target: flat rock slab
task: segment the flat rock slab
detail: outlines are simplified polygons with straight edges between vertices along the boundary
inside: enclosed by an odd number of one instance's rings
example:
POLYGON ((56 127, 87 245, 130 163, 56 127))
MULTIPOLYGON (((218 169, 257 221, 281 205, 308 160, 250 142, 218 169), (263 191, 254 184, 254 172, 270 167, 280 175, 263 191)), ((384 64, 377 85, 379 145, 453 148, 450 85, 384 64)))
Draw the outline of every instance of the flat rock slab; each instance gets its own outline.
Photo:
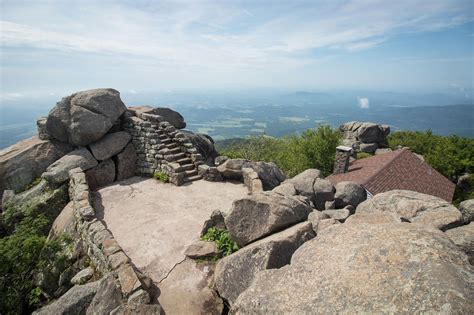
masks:
MULTIPOLYGON (((170 270, 185 259, 184 252, 189 245, 198 240, 204 221, 208 219, 214 210, 226 210, 231 208, 233 201, 247 196, 247 189, 244 185, 227 182, 209 182, 201 180, 178 187, 171 184, 164 184, 156 180, 134 177, 101 189, 94 193, 94 205, 98 216, 104 220, 118 242, 137 268, 152 279, 160 288, 162 296, 166 296, 166 288, 161 288, 159 284, 163 279, 171 277, 170 270)), ((188 287, 199 288, 198 283, 182 286, 179 303, 201 305, 204 301, 193 300, 198 297, 202 299, 198 293, 191 294, 188 287)), ((202 276, 189 274, 189 281, 202 281, 202 276)), ((177 310, 169 309, 163 305, 167 314, 177 313, 177 310)), ((195 268, 190 270, 199 270, 195 268)))

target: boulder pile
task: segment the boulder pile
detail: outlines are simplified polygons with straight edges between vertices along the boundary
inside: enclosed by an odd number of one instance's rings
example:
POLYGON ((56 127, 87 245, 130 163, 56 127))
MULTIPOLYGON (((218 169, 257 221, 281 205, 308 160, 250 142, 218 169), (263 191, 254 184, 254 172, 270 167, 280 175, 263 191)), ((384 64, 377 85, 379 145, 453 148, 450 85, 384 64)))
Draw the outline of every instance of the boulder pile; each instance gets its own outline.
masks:
POLYGON ((390 134, 390 127, 387 125, 382 125, 369 122, 359 122, 353 121, 342 124, 339 128, 343 134, 343 145, 354 148, 356 151, 370 153, 375 153, 377 149, 387 147, 386 137, 390 134))
MULTIPOLYGON (((368 199, 364 187, 352 182, 343 182, 334 186, 323 178, 319 170, 309 169, 294 177, 283 181, 270 191, 253 192, 248 197, 235 201, 229 211, 215 211, 202 229, 204 234, 211 226, 226 230, 241 249, 222 259, 217 264, 214 279, 214 288, 230 307, 231 314, 268 313, 288 313, 295 314, 320 312, 327 313, 365 313, 369 312, 412 313, 427 311, 470 313, 474 310, 473 269, 474 238, 473 223, 463 221, 463 214, 452 205, 439 198, 410 191, 390 191, 368 199)), ((224 176, 235 178, 241 176, 240 167, 245 161, 224 160, 217 168, 226 172, 224 176)), ((470 210, 464 210, 466 218, 470 210)))

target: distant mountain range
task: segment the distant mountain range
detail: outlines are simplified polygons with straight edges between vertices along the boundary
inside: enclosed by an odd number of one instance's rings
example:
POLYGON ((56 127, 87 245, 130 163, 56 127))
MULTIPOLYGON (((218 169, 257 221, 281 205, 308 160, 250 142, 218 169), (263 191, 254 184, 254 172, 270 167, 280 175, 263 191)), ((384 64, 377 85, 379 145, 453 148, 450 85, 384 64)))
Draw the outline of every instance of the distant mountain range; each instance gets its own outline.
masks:
MULTIPOLYGON (((187 129, 208 134, 217 140, 265 134, 277 137, 300 132, 321 124, 327 124, 336 127, 347 121, 369 121, 391 125, 392 130, 423 130, 431 129, 435 134, 474 137, 474 106, 472 99, 465 96, 438 93, 424 94, 413 94, 392 92, 350 91, 312 92, 299 91, 290 93, 257 93, 250 95, 242 95, 229 93, 211 94, 213 93, 189 94, 170 93, 162 94, 132 94, 122 93, 122 98, 127 105, 148 105, 170 107, 180 112, 188 123, 187 129), (365 107, 361 108, 362 97, 365 107)), ((0 104, 0 148, 6 147, 18 141, 34 135, 36 131, 36 119, 41 116, 45 116, 54 105, 53 97, 42 100, 25 100, 0 104)))

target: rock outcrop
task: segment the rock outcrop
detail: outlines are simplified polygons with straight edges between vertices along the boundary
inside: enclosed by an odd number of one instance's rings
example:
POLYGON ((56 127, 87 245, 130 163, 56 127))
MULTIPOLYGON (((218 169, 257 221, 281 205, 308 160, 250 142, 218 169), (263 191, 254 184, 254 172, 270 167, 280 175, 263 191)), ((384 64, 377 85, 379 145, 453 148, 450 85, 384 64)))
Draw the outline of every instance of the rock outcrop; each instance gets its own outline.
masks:
POLYGON ((434 227, 439 229, 444 230, 460 225, 462 222, 461 212, 448 202, 440 198, 412 191, 398 190, 391 191, 375 195, 374 197, 360 204, 356 209, 356 213, 364 213, 389 212, 395 214, 402 219, 413 223, 417 223, 434 227))
POLYGON ((91 190, 95 190, 100 187, 113 183, 115 179, 116 174, 115 173, 116 168, 114 163, 112 159, 108 159, 101 162, 96 166, 90 169, 85 172, 87 180, 88 185, 91 190))
POLYGON ((307 199, 302 196, 284 196, 271 192, 262 192, 233 202, 232 208, 229 214, 224 217, 225 224, 232 237, 239 246, 243 246, 251 242, 268 235, 276 231, 302 221, 306 220, 308 215, 312 210, 307 199))
POLYGON ((43 173, 47 168, 51 164, 72 150, 72 146, 62 143, 54 141, 45 141, 35 137, 33 137, 19 142, 14 145, 0 151, 0 198, 5 190, 13 190, 17 191, 24 188, 43 173))
POLYGON ((63 98, 49 113, 46 123, 46 131, 49 136, 62 142, 66 142, 76 146, 85 146, 98 140, 104 136, 112 127, 117 121, 120 116, 126 111, 126 107, 120 98, 119 92, 113 89, 95 89, 75 93, 70 96, 63 98))
POLYGON ((335 185, 335 189, 336 191, 334 196, 335 200, 335 204, 336 208, 342 208, 348 205, 355 207, 357 207, 359 204, 367 199, 367 194, 364 188, 360 184, 353 182, 349 182, 340 182, 335 185))
POLYGON ((125 147, 131 140, 131 136, 129 133, 122 131, 105 135, 99 140, 89 145, 90 150, 92 154, 97 160, 102 161, 108 159, 122 151, 125 147))
POLYGON ((217 265, 214 277, 215 281, 215 287, 222 298, 224 298, 232 305, 241 293, 246 290, 258 273, 263 270, 279 268, 289 263, 294 251, 304 243, 315 236, 310 223, 304 222, 272 235, 253 243, 226 257, 219 261, 217 265))
POLYGON ((367 313, 463 313, 468 314, 474 312, 473 270, 465 255, 439 230, 418 224, 398 223, 391 214, 378 213, 370 216, 371 224, 360 219, 324 229, 318 236, 302 245, 294 254, 289 265, 279 269, 262 271, 257 276, 248 289, 239 296, 232 309, 233 314, 266 313, 305 314, 314 313, 342 313, 346 314, 367 313), (384 217, 374 221, 374 217, 384 217))
POLYGON ((50 165, 46 170, 46 172, 42 174, 42 178, 46 180, 53 185, 57 185, 66 182, 69 178, 69 171, 76 168, 80 168, 84 171, 92 168, 99 164, 98 162, 86 148, 79 148, 65 155, 50 165))
POLYGON ((277 165, 271 162, 256 162, 248 160, 242 159, 228 159, 223 163, 217 166, 217 169, 225 179, 236 180, 243 180, 243 169, 248 168, 253 169, 258 175, 262 183, 264 190, 271 190, 279 185, 285 180, 285 176, 281 170, 279 169, 277 165))
POLYGON ((474 266, 474 222, 471 222, 470 224, 451 229, 446 231, 445 234, 462 250, 468 255, 470 263, 474 266))
POLYGON ((348 122, 340 126, 339 128, 343 133, 344 145, 355 148, 358 151, 369 153, 373 153, 380 147, 386 146, 386 138, 390 132, 390 127, 387 125, 382 125, 369 122, 361 122, 351 121, 353 122, 348 122))
POLYGON ((144 106, 132 106, 128 108, 137 116, 141 118, 146 120, 146 115, 157 115, 162 117, 164 121, 168 122, 177 129, 182 129, 186 127, 186 124, 182 115, 175 111, 169 108, 158 107, 144 106))
POLYGON ((474 199, 469 199, 471 200, 466 200, 460 203, 459 206, 459 210, 461 211, 463 220, 464 223, 467 224, 470 222, 474 221, 474 199))
POLYGON ((118 181, 129 178, 134 176, 137 158, 137 156, 133 144, 129 143, 123 151, 116 155, 113 159, 115 163, 116 171, 116 180, 118 181))

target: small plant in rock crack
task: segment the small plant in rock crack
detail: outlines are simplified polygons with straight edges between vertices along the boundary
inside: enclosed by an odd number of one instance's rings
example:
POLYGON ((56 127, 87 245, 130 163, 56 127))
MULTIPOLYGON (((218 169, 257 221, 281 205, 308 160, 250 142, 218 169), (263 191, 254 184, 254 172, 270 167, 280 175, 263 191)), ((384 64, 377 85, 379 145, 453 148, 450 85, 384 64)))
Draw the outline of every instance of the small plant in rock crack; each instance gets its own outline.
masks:
POLYGON ((170 178, 169 177, 166 173, 162 172, 155 172, 153 176, 156 179, 164 183, 168 183, 170 178))
POLYGON ((202 240, 209 241, 214 241, 216 244, 219 251, 223 256, 227 256, 238 250, 239 248, 236 242, 232 238, 230 234, 227 230, 212 227, 207 230, 207 233, 202 236, 202 240))

